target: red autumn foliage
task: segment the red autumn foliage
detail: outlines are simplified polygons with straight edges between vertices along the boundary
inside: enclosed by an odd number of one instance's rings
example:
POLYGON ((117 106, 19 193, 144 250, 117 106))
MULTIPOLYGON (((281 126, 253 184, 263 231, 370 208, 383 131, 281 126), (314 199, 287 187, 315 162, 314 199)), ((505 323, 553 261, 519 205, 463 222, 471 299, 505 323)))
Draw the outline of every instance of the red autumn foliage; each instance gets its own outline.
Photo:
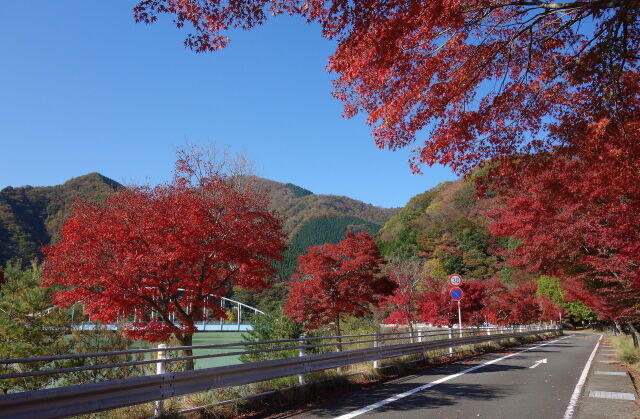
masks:
POLYGON ((541 321, 557 321, 559 313, 563 312, 563 309, 554 303, 545 296, 536 296, 537 286, 536 281, 531 281, 521 284, 510 290, 509 290, 495 278, 488 282, 487 289, 490 290, 485 297, 483 313, 486 315, 489 322, 500 325, 513 324, 529 324, 541 321))
POLYGON ((511 310, 510 311, 509 291, 505 285, 496 277, 486 281, 486 290, 484 300, 484 306, 482 313, 487 319, 488 323, 500 325, 504 325, 509 323, 511 310))
POLYGON ((579 1, 565 3, 473 0, 466 1, 452 0, 415 1, 357 0, 348 2, 340 0, 250 0, 239 2, 220 0, 141 0, 133 11, 137 22, 152 23, 162 14, 173 16, 176 26, 191 25, 193 29, 184 44, 197 52, 219 50, 227 45, 226 31, 231 28, 249 29, 265 22, 270 15, 291 14, 320 23, 324 36, 338 40, 338 48, 330 60, 329 69, 338 73, 335 96, 346 102, 345 115, 368 112, 370 124, 377 124, 374 133, 377 145, 394 149, 412 143, 424 127, 430 129, 414 163, 443 163, 465 172, 486 159, 526 151, 540 151, 554 146, 547 138, 546 130, 558 124, 567 106, 577 110, 590 111, 603 103, 610 108, 622 105, 614 102, 624 97, 629 73, 635 71, 639 54, 640 34, 634 0, 623 0, 615 2, 579 1))
POLYGON ((285 313, 296 322, 303 323, 309 331, 334 322, 335 334, 340 335, 341 316, 348 315, 358 317, 371 312, 371 305, 378 305, 395 290, 396 285, 381 273, 381 267, 384 262, 380 256, 374 239, 366 231, 355 235, 348 231, 344 240, 337 244, 328 244, 310 247, 306 253, 298 258, 299 265, 290 282, 291 290, 285 305, 285 313))
MULTIPOLYGON (((510 290, 496 278, 485 281, 467 281, 462 284, 463 296, 461 303, 462 324, 469 326, 476 326, 487 322, 500 325, 515 324, 529 324, 541 321, 556 321, 563 309, 544 296, 536 296, 537 286, 534 281, 529 281, 510 290)), ((430 291, 423 294, 419 307, 419 313, 421 320, 440 326, 450 326, 458 323, 457 302, 452 299, 450 293, 451 287, 447 284, 440 286, 442 291, 430 291)))
MULTIPOLYGON (((451 298, 451 287, 447 284, 441 287, 441 291, 430 291, 425 293, 420 304, 419 311, 420 317, 423 321, 432 323, 439 326, 445 325, 450 326, 458 323, 458 303, 451 298)), ((463 292, 463 297, 460 301, 461 312, 462 316, 462 323, 468 325, 478 325, 484 323, 484 317, 483 312, 486 287, 484 281, 465 281, 460 287, 463 292)))
POLYGON ((521 241, 521 246, 505 255, 512 266, 535 269, 564 279, 564 287, 590 307, 601 319, 616 320, 632 320, 640 314, 635 307, 640 307, 640 201, 640 149, 637 145, 640 124, 627 124, 624 131, 620 131, 615 123, 603 122, 599 124, 576 124, 572 130, 561 134, 581 144, 580 159, 561 158, 556 155, 540 156, 535 160, 527 161, 529 170, 516 177, 512 176, 510 183, 499 190, 506 199, 504 206, 493 212, 492 233, 501 236, 511 236, 521 241), (630 141, 636 141, 636 148, 630 148, 630 141))
POLYGON ((267 210, 268 201, 266 196, 237 188, 223 176, 212 174, 199 178, 197 184, 192 183, 188 156, 182 156, 177 165, 176 180, 172 185, 124 188, 101 204, 78 202, 63 226, 58 242, 45 249, 45 276, 47 285, 62 285, 65 289, 55 294, 55 303, 64 307, 80 301, 92 319, 110 324, 120 318, 133 318, 135 309, 138 321, 126 327, 126 334, 133 338, 151 341, 166 341, 172 334, 184 345, 191 345, 191 335, 196 331, 194 322, 201 318, 205 309, 214 316, 224 317, 218 298, 226 293, 228 285, 237 284, 249 289, 266 288, 274 270, 271 260, 280 260, 284 248, 284 237, 279 219, 267 210))
POLYGON ((538 303, 540 311, 540 315, 539 320, 547 322, 548 321, 558 321, 561 314, 564 318, 564 308, 555 303, 546 296, 542 296, 538 296, 538 303))
POLYGON ((509 321, 512 323, 521 324, 528 324, 538 321, 541 315, 541 311, 536 294, 537 288, 536 283, 532 281, 515 287, 511 292, 504 295, 504 306, 510 309, 509 321))

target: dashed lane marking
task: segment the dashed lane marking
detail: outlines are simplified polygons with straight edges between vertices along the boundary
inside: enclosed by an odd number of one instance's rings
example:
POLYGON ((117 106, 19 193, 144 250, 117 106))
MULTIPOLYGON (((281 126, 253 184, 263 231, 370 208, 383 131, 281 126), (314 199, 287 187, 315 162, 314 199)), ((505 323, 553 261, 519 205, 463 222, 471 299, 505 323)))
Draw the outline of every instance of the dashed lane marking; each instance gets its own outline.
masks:
POLYGON ((626 372, 616 371, 594 371, 594 374, 597 375, 601 375, 620 376, 626 376, 627 374, 626 372))
POLYGON ((635 395, 629 393, 617 392, 595 391, 591 390, 589 395, 590 397, 599 398, 611 399, 622 400, 631 400, 631 401, 635 400, 635 395))

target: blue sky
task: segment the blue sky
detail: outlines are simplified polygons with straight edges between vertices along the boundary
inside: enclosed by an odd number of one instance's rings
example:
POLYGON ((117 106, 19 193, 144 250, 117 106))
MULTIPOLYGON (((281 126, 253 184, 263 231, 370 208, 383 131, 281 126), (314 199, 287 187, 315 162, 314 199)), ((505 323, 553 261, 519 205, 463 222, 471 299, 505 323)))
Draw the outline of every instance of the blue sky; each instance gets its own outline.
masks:
POLYGON ((363 117, 342 119, 342 104, 331 96, 331 76, 324 68, 336 44, 321 37, 320 28, 295 18, 282 17, 251 31, 231 32, 231 46, 220 52, 196 55, 182 46, 184 33, 165 20, 150 26, 134 23, 131 10, 136 1, 73 0, 58 1, 0 2, 0 169, 0 186, 53 185, 89 172, 98 172, 124 183, 156 183, 169 180, 176 149, 186 141, 206 145, 210 140, 238 151, 245 149, 256 164, 260 176, 283 182, 291 182, 318 193, 345 195, 381 206, 402 206, 412 196, 455 176, 444 167, 426 168, 423 176, 412 175, 407 162, 410 151, 391 152, 376 149, 363 117))

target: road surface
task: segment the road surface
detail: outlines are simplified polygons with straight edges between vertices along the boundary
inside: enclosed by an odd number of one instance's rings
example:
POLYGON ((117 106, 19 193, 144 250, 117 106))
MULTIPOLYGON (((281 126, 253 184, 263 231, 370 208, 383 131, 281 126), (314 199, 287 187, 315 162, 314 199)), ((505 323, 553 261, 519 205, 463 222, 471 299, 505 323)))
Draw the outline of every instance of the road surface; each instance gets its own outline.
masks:
POLYGON ((587 361, 596 344, 598 336, 589 334, 569 334, 548 341, 535 343, 453 364, 428 368, 418 373, 387 381, 316 406, 306 411, 275 417, 330 418, 348 419, 353 417, 376 418, 563 418, 569 402, 587 361))

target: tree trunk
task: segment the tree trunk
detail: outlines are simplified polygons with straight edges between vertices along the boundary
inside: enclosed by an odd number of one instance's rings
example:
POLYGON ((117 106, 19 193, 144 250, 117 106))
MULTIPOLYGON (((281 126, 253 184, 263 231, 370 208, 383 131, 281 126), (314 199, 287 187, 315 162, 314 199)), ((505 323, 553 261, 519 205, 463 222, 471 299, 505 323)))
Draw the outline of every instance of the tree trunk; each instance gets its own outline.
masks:
POLYGON ((413 326, 412 321, 408 321, 408 325, 410 330, 411 342, 412 343, 416 342, 415 341, 414 336, 414 330, 413 326))
POLYGON ((613 327, 615 327, 619 335, 623 334, 622 333, 622 326, 619 325, 621 324, 617 322, 613 322, 613 327))
POLYGON ((638 348, 640 343, 640 334, 638 331, 631 322, 629 322, 627 323, 630 329, 634 344, 635 347, 638 348))
MULTIPOLYGON (((182 346, 187 346, 192 347, 192 335, 176 335, 176 337, 182 346)), ((189 359, 184 361, 184 371, 190 370, 194 370, 195 366, 195 363, 193 359, 189 359)), ((182 353, 184 357, 188 357, 193 356, 193 349, 189 348, 184 350, 183 348, 182 353)))

